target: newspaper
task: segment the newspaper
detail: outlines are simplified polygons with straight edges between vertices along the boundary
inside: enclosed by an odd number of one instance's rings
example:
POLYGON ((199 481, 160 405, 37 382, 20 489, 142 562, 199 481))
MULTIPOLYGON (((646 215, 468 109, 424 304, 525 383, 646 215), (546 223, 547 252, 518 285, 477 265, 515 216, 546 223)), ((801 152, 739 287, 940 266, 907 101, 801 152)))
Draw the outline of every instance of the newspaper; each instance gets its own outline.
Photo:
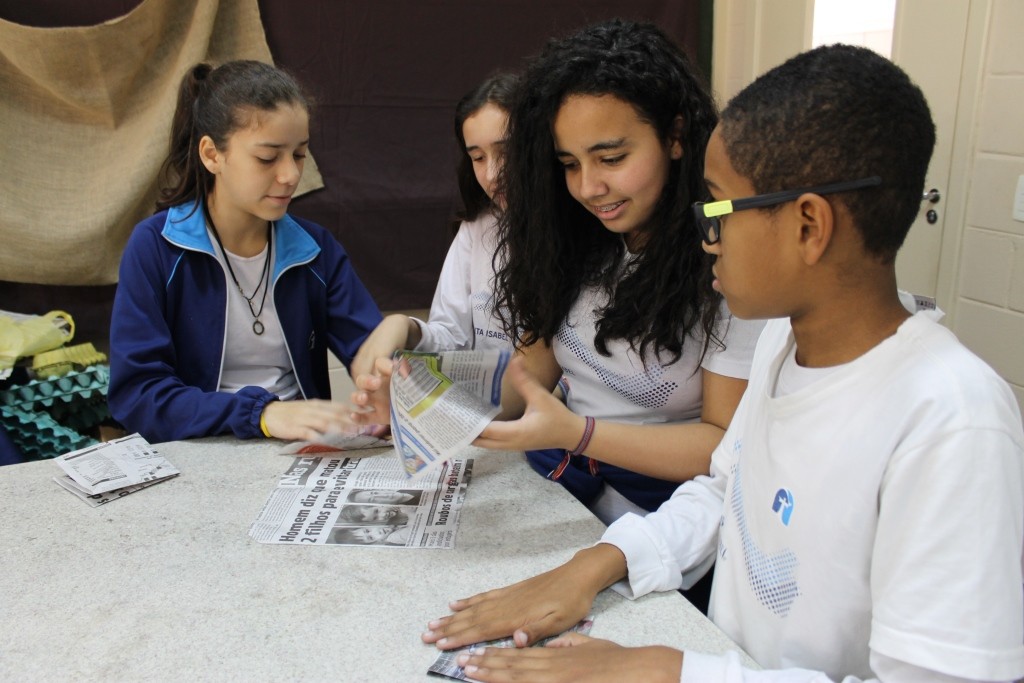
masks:
POLYGON ((78 450, 60 456, 53 460, 64 470, 65 475, 53 478, 57 483, 94 507, 101 505, 178 475, 179 471, 161 455, 138 433, 78 450))
POLYGON ((473 459, 451 459, 442 464, 431 476, 409 480, 397 458, 384 451, 368 457, 298 457, 293 460, 250 528, 249 535, 260 543, 303 545, 363 545, 418 548, 454 548, 460 512, 472 471, 473 459))
POLYGON ((282 450, 280 454, 289 455, 305 455, 326 454, 363 449, 389 447, 393 445, 388 436, 390 430, 387 425, 369 425, 352 432, 329 432, 322 435, 315 441, 299 441, 291 443, 282 450))
MULTIPOLYGON (((511 648, 515 647, 514 640, 510 637, 479 643, 447 651, 442 651, 434 662, 428 669, 428 674, 472 682, 477 680, 469 677, 456 661, 459 655, 476 653, 488 647, 511 648)), ((593 617, 589 616, 579 622, 566 632, 577 632, 585 635, 589 633, 593 624, 593 617)), ((554 636, 540 640, 533 647, 542 647, 558 636, 554 636)))
POLYGON ((390 386, 392 430, 396 449, 408 477, 419 476, 430 471, 467 448, 500 410, 501 383, 511 355, 506 349, 431 353, 400 351, 395 352, 396 367, 390 386))

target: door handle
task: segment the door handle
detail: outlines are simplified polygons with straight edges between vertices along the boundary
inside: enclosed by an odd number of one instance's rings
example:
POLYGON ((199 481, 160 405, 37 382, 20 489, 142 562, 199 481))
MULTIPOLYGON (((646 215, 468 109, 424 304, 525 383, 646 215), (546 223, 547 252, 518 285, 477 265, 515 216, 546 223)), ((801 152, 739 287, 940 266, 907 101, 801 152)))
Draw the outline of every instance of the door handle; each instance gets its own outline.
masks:
POLYGON ((941 195, 938 189, 933 188, 923 193, 922 197, 922 201, 927 201, 933 204, 935 204, 939 202, 941 198, 941 195))

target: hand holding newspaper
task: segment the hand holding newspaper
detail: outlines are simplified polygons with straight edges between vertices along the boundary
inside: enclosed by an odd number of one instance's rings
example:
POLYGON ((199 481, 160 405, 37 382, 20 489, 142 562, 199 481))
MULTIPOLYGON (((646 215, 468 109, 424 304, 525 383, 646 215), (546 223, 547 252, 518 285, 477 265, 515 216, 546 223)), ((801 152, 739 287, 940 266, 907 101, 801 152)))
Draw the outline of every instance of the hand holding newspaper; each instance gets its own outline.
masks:
MULTIPOLYGON (((452 650, 442 651, 428 670, 428 674, 472 682, 477 680, 468 676, 465 671, 457 662, 458 657, 463 654, 472 654, 483 650, 489 647, 510 648, 516 647, 512 637, 508 637, 466 646, 452 650)), ((571 632, 579 633, 585 635, 589 634, 593 624, 593 616, 588 616, 560 635, 571 632)), ((543 647, 549 642, 559 636, 552 636, 541 640, 534 644, 533 647, 543 647)))
POLYGON ((392 431, 398 455, 408 476, 419 475, 456 456, 470 444, 500 411, 502 378, 511 358, 507 350, 430 352, 397 351, 394 356, 396 363, 390 386, 392 431))
POLYGON ((139 434, 133 434, 122 438, 81 449, 55 458, 55 462, 65 471, 65 476, 53 478, 58 484, 95 507, 177 475, 179 471, 161 455, 139 434))

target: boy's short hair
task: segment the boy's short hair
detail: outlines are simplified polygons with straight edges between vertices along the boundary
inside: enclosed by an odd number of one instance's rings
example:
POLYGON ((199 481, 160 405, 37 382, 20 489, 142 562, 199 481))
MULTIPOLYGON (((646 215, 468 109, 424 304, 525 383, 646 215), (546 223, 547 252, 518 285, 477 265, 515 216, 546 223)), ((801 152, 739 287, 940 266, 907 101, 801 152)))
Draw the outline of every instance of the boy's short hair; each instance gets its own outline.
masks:
POLYGON ((897 65, 866 48, 837 44, 806 51, 761 76, 734 98, 722 113, 721 135, 733 168, 750 180, 758 194, 876 176, 883 178, 881 186, 828 196, 843 202, 862 236, 866 250, 887 262, 892 262, 919 210, 926 174, 935 141, 935 130, 924 94, 897 65))

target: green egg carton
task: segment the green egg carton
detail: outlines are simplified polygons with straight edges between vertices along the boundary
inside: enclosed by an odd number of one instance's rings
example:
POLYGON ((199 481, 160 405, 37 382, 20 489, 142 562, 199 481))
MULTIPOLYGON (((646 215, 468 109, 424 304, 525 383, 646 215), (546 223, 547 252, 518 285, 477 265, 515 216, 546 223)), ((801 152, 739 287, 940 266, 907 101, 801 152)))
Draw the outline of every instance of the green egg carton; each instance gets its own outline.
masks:
POLYGON ((46 459, 95 444, 96 440, 84 434, 110 416, 106 398, 109 381, 109 366, 96 365, 60 377, 33 380, 0 392, 0 419, 12 440, 27 459, 46 459))
POLYGON ((91 366, 80 372, 73 372, 61 377, 32 380, 26 384, 17 386, 0 392, 0 405, 30 411, 47 411, 62 404, 80 403, 84 401, 105 400, 109 381, 109 367, 104 365, 91 366))
POLYGON ((61 424, 46 412, 32 412, 6 406, 0 406, 0 421, 11 440, 28 460, 50 459, 71 451, 95 445, 98 441, 61 424))

